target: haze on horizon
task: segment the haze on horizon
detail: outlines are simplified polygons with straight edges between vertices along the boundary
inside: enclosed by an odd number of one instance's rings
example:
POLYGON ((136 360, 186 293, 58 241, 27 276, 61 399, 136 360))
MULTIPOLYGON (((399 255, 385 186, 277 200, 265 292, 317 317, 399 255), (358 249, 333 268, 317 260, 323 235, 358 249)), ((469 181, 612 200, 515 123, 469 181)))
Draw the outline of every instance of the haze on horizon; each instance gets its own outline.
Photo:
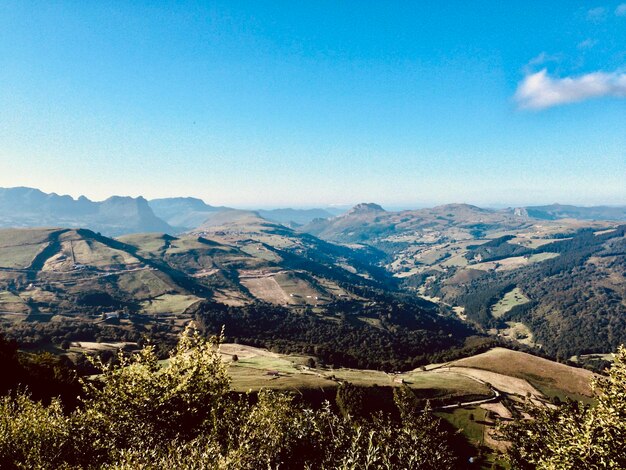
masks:
POLYGON ((115 194, 147 197, 195 196, 210 204, 237 207, 288 207, 346 205, 369 200, 391 208, 463 202, 484 206, 546 204, 626 204, 626 3, 569 1, 406 4, 392 2, 364 5, 356 2, 267 2, 135 2, 131 4, 7 1, 0 5, 0 187, 29 186, 48 191, 100 200, 115 194))

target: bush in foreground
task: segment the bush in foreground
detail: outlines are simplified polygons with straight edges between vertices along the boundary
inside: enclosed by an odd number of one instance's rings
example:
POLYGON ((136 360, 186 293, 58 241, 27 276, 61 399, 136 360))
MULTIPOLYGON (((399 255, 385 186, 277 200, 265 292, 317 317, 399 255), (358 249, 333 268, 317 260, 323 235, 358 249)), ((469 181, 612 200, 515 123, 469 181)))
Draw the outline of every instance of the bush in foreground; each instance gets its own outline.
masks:
POLYGON ((139 354, 129 357, 120 356, 118 365, 98 364, 103 373, 95 380, 84 381, 81 405, 73 413, 66 414, 56 399, 48 406, 33 400, 26 393, 17 393, 0 399, 0 467, 5 468, 103 468, 126 469, 146 468, 233 469, 283 468, 357 469, 403 468, 446 469, 455 467, 458 461, 450 444, 451 435, 431 413, 416 411, 415 397, 407 387, 397 388, 394 398, 401 417, 399 421, 382 414, 365 421, 334 412, 328 403, 317 411, 296 403, 291 395, 267 390, 260 392, 256 401, 229 393, 229 376, 218 351, 219 339, 206 341, 191 326, 185 332, 166 365, 159 364, 153 348, 147 345, 139 354))
POLYGON ((523 469, 626 469, 626 348, 622 345, 616 354, 615 361, 607 376, 591 382, 596 395, 596 403, 590 407, 577 402, 569 402, 554 408, 543 406, 527 405, 528 419, 519 420, 500 427, 500 439, 511 442, 508 452, 509 460, 514 468, 523 469))

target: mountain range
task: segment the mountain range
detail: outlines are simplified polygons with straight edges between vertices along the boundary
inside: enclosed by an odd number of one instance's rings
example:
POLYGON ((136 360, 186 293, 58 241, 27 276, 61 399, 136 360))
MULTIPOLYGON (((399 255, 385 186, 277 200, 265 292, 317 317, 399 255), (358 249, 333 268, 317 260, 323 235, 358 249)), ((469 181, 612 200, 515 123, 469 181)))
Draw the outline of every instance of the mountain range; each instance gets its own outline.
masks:
MULTIPOLYGON (((335 241, 349 243, 367 242, 385 235, 398 235, 429 227, 445 228, 453 225, 476 235, 491 224, 519 227, 527 220, 558 220, 562 219, 626 221, 626 206, 606 206, 586 207, 559 205, 533 206, 501 210, 491 210, 465 204, 451 204, 425 209, 388 212, 379 205, 372 203, 362 203, 345 212, 329 208, 297 209, 290 208, 247 210, 267 220, 335 241)), ((141 196, 136 198, 119 196, 113 196, 103 201, 92 201, 83 196, 75 199, 70 196, 43 192, 35 188, 17 187, 13 188, 0 188, 0 227, 60 227, 85 228, 110 236, 133 233, 160 232, 176 234, 194 230, 221 212, 239 211, 232 208, 209 205, 200 199, 191 197, 178 197, 147 200, 141 196)))
POLYGON ((12 227, 0 231, 0 320, 30 338, 34 331, 60 326, 52 318, 79 319, 92 328, 101 314, 121 309, 132 316, 132 331, 140 331, 147 323, 166 331, 195 316, 214 329, 223 323, 249 341, 295 349, 312 344, 326 344, 328 358, 354 346, 357 350, 340 360, 373 365, 377 354, 363 347, 375 340, 381 349, 404 340, 394 361, 415 363, 427 349, 439 351, 449 346, 460 347, 471 335, 511 342, 561 357, 607 352, 626 340, 626 238, 622 207, 579 208, 559 205, 493 210, 466 204, 450 204, 418 210, 388 211, 376 203, 361 203, 337 217, 324 210, 245 210, 211 206, 196 198, 153 199, 113 197, 101 202, 44 193, 34 188, 0 189, 0 226, 12 227), (346 342, 337 342, 335 327, 342 331, 346 342), (607 220, 588 220, 603 215, 607 220))
POLYGON ((112 236, 135 232, 170 232, 175 231, 169 224, 155 215, 146 199, 142 197, 137 198, 113 196, 101 202, 94 202, 83 196, 76 199, 66 195, 49 194, 33 188, 18 187, 16 188, 0 188, 0 227, 45 227, 45 226, 86 228, 112 236))

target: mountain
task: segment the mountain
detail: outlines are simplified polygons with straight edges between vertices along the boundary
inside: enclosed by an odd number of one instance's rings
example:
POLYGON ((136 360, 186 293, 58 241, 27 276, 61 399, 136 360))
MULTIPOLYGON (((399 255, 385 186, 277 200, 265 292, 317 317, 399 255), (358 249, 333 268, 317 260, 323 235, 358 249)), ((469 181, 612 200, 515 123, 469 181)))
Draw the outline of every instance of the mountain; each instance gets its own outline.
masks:
POLYGON ((529 217, 546 220, 554 220, 568 218, 583 220, 601 220, 626 221, 626 206, 600 206, 584 207, 568 205, 554 204, 543 206, 532 206, 524 208, 529 217))
POLYGON ((413 239, 440 237, 454 227, 456 237, 470 239, 482 235, 486 232, 503 229, 518 228, 527 224, 526 220, 508 212, 489 210, 466 204, 451 204, 425 209, 390 212, 385 211, 381 206, 371 203, 362 203, 340 216, 324 220, 318 219, 300 228, 300 230, 333 242, 348 243, 366 243, 380 248, 393 243, 406 243, 413 239))
POLYGON ((346 214, 346 216, 367 215, 372 215, 386 212, 380 205, 373 203, 360 203, 355 206, 349 210, 346 214))
POLYGON ((610 221, 586 221, 569 218, 550 220, 535 218, 530 210, 492 210, 464 204, 453 204, 413 211, 387 212, 363 203, 337 218, 315 221, 300 229, 332 242, 374 247, 387 253, 380 263, 408 290, 457 312, 459 317, 493 335, 543 350, 556 358, 607 352, 626 341, 626 249, 623 225, 610 221))
POLYGON ((155 215, 143 197, 134 198, 114 196, 100 202, 94 202, 83 196, 76 199, 66 195, 49 194, 33 188, 18 187, 16 188, 0 188, 0 227, 39 227, 50 226, 83 227, 112 236, 136 232, 172 231, 172 227, 155 215))
POLYGON ((325 209, 297 209, 286 208, 282 209, 262 210, 257 210, 258 214, 264 218, 271 221, 280 223, 289 226, 294 227, 307 224, 316 219, 326 219, 334 217, 336 215, 325 209))
MULTIPOLYGON (((167 198, 150 200, 149 203, 155 214, 171 225, 186 230, 190 230, 199 226, 218 212, 236 210, 226 207, 218 207, 209 205, 200 199, 188 197, 182 198, 167 198)), ((317 218, 324 219, 332 217, 335 215, 324 209, 301 209, 283 208, 270 210, 262 209, 255 211, 258 215, 270 221, 294 227, 306 224, 317 218)))
POLYGON ((224 207, 218 207, 209 205, 200 199, 191 197, 178 197, 172 198, 153 199, 148 202, 150 206, 156 215, 164 220, 172 226, 185 230, 193 229, 201 224, 215 213, 231 209, 224 207))

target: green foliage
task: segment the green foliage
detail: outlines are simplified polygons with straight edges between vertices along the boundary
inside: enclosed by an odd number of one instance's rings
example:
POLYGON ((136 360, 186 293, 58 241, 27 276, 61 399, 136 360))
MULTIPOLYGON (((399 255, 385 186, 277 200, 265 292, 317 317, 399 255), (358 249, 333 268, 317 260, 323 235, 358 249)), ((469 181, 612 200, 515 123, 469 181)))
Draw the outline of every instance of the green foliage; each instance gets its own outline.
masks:
POLYGON ((64 415, 60 401, 54 400, 47 406, 32 400, 26 393, 19 393, 14 396, 7 395, 0 400, 0 468, 22 468, 26 469, 41 468, 58 468, 63 466, 67 451, 71 449, 70 439, 71 435, 70 419, 64 415))
POLYGON ((428 410, 421 412, 416 408, 417 401, 411 390, 404 386, 394 395, 402 420, 396 420, 390 414, 377 413, 370 419, 357 419, 336 413, 328 403, 315 411, 297 402, 293 395, 264 390, 255 397, 230 394, 227 371, 218 351, 218 341, 206 341, 195 329, 188 327, 165 367, 159 364, 153 346, 146 346, 139 354, 129 357, 121 355, 115 364, 98 363, 103 372, 97 379, 83 382, 84 391, 80 406, 71 413, 65 412, 57 399, 46 406, 24 393, 4 397, 0 402, 0 468, 95 468, 128 469, 143 468, 232 469, 285 468, 311 469, 454 468, 457 458, 450 442, 451 436, 428 410))
POLYGON ((555 408, 551 408, 529 404, 526 411, 531 419, 520 420, 500 427, 500 438, 512 442, 508 452, 508 457, 515 469, 567 469, 571 468, 598 469, 626 469, 626 455, 624 451, 626 440, 626 349, 623 345, 618 350, 614 364, 607 377, 596 380, 592 384, 598 398, 594 406, 586 406, 570 402, 555 408))
POLYGON ((189 442, 164 448, 122 452, 121 459, 113 468, 126 469, 147 467, 152 468, 223 468, 236 469, 281 468, 336 469, 390 469, 394 468, 425 469, 456 469, 457 459, 449 443, 449 435, 440 428, 438 420, 429 413, 414 414, 411 418, 398 423, 382 416, 370 421, 353 422, 333 412, 328 405, 317 411, 297 406, 289 396, 269 391, 261 392, 258 403, 246 410, 245 418, 231 447, 227 448, 203 436, 189 442))
POLYGON ((124 448, 139 445, 154 445, 174 438, 187 437, 189 432, 197 432, 210 419, 229 388, 229 377, 213 342, 204 340, 195 329, 187 327, 166 368, 161 368, 152 345, 148 345, 137 355, 127 357, 120 353, 119 364, 113 365, 98 364, 103 372, 97 382, 85 381, 86 396, 84 407, 84 418, 90 432, 97 431, 93 438, 98 445, 124 448))

